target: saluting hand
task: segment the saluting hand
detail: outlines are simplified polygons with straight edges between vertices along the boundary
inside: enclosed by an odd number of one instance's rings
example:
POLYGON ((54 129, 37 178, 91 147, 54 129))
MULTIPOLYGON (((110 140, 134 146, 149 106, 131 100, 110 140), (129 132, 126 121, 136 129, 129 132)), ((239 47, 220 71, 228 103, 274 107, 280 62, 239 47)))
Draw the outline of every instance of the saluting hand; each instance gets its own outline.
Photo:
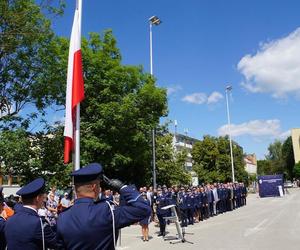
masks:
POLYGON ((120 191, 120 190, 124 185, 125 184, 120 181, 121 180, 115 179, 107 179, 109 178, 105 179, 106 184, 110 186, 114 191, 120 191))

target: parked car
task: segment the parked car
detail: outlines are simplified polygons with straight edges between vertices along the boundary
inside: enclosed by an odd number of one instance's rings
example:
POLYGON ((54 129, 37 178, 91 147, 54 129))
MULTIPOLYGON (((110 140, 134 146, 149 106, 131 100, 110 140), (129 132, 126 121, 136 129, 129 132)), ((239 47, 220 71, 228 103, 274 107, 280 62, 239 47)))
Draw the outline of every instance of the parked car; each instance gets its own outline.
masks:
POLYGON ((293 183, 291 181, 287 181, 285 182, 284 183, 284 188, 292 188, 293 187, 293 183))

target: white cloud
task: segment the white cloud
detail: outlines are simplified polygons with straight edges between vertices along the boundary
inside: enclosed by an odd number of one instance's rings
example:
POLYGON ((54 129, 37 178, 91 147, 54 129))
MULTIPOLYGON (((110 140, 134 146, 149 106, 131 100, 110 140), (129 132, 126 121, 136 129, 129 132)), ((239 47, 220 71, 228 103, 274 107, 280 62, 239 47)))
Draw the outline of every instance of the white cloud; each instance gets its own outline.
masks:
POLYGON ((190 103, 199 104, 211 104, 216 103, 223 98, 223 95, 220 93, 215 91, 208 95, 205 93, 200 92, 198 93, 194 93, 190 95, 187 95, 182 98, 182 101, 190 103))
POLYGON ((169 96, 183 89, 182 88, 180 85, 173 85, 175 86, 171 86, 167 87, 167 95, 169 96))
POLYGON ((242 84, 248 91, 255 93, 270 93, 274 98, 285 97, 289 94, 293 94, 300 95, 300 27, 286 37, 261 44, 259 49, 255 55, 245 55, 238 64, 237 68, 244 75, 245 80, 242 84))
MULTIPOLYGON (((232 137, 235 137, 243 135, 248 135, 256 137, 270 136, 273 137, 280 138, 284 133, 281 132, 281 127, 280 122, 277 118, 272 120, 253 120, 245 123, 239 124, 231 124, 230 128, 232 137)), ((222 125, 218 130, 218 134, 221 135, 225 135, 229 133, 229 126, 227 125, 222 125)))
POLYGON ((220 93, 215 91, 210 95, 208 96, 207 100, 207 104, 217 103, 219 100, 223 99, 223 95, 220 93))
POLYGON ((207 102, 207 95, 204 93, 194 93, 190 95, 186 95, 186 96, 182 98, 182 102, 183 101, 196 104, 202 104, 207 102))

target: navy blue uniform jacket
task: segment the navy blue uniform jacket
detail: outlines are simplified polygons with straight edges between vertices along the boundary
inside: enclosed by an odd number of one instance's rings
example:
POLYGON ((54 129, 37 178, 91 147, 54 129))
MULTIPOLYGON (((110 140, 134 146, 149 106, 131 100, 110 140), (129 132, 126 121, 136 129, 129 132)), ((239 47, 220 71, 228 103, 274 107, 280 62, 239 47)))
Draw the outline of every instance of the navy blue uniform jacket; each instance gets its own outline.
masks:
MULTIPOLYGON (((43 249, 42 231, 42 227, 40 218, 35 210, 25 207, 19 207, 17 213, 10 218, 10 219, 6 221, 5 232, 8 250, 38 250, 43 249)), ((56 234, 52 230, 47 222, 43 221, 45 245, 46 248, 56 248, 56 234)))
POLYGON ((164 207, 170 205, 169 202, 169 200, 165 194, 164 194, 157 196, 156 202, 157 206, 157 215, 167 216, 169 212, 169 209, 165 210, 167 209, 161 209, 164 207))
POLYGON ((6 247, 6 242, 4 233, 5 223, 6 222, 5 219, 0 216, 0 250, 4 250, 6 247))
MULTIPOLYGON (((113 217, 109 205, 103 200, 96 202, 91 198, 80 198, 75 201, 74 205, 60 214, 57 223, 58 249, 79 250, 94 250, 99 249, 103 250, 114 249, 113 232, 113 217)), ((150 207, 133 187, 126 186, 120 190, 121 197, 125 200, 126 205, 115 207, 114 211, 115 228, 116 230, 142 220, 146 217, 150 216, 151 212, 151 208, 150 207)))

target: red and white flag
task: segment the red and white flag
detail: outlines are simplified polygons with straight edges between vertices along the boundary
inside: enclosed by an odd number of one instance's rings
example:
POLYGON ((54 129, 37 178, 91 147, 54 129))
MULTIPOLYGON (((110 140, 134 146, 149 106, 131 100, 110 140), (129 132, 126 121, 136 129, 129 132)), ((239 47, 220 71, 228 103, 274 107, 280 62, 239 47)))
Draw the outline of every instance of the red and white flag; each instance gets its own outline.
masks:
POLYGON ((80 119, 80 117, 76 117, 76 107, 84 98, 84 91, 83 70, 82 66, 81 45, 81 3, 75 11, 72 30, 70 42, 68 64, 67 78, 66 99, 65 125, 64 132, 64 163, 70 163, 70 153, 73 151, 76 138, 74 137, 76 119, 80 119))

